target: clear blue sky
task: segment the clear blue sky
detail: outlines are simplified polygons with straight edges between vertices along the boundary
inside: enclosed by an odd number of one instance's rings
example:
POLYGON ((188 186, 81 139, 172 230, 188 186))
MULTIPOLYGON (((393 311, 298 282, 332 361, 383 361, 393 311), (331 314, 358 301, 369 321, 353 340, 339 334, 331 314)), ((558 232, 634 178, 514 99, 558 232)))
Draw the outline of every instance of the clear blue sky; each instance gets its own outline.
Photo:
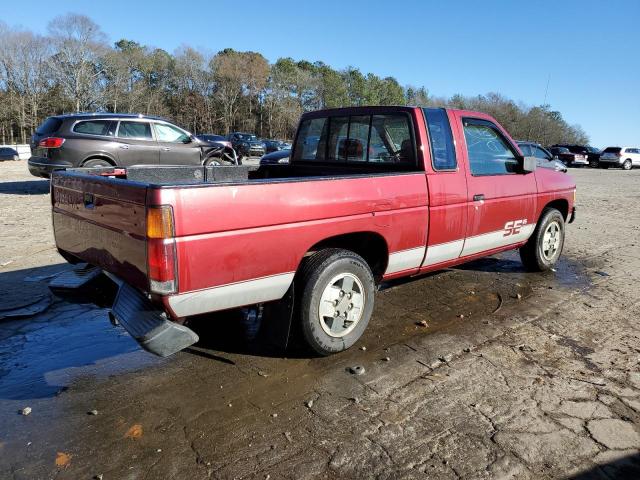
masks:
POLYGON ((617 144, 640 145, 640 0, 451 1, 387 0, 262 1, 258 0, 214 1, 112 0, 106 1, 31 0, 23 2, 8 2, 2 9, 2 20, 12 26, 21 26, 45 34, 47 22, 58 13, 75 12, 87 15, 99 24, 112 42, 125 38, 172 52, 183 43, 215 53, 224 48, 258 51, 271 61, 284 56, 313 61, 321 60, 337 69, 353 65, 364 72, 396 77, 402 84, 423 85, 435 96, 447 96, 457 93, 473 95, 495 91, 531 105, 543 103, 547 81, 550 75, 547 102, 570 122, 582 125, 596 147, 617 144))

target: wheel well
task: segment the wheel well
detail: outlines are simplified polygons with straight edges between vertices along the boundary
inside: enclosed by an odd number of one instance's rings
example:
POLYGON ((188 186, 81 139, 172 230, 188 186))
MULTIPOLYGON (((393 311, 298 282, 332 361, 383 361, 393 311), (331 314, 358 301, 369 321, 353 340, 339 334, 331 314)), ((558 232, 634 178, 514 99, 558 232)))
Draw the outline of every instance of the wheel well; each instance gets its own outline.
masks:
POLYGON ((110 158, 106 156, 96 155, 94 155, 87 158, 82 162, 82 166, 83 166, 88 162, 91 160, 96 160, 98 159, 107 161, 110 165, 115 166, 116 166, 115 162, 110 158))
POLYGON ((386 241, 380 234, 373 232, 358 232, 335 236, 322 240, 311 247, 307 253, 312 253, 327 248, 339 248, 349 250, 361 256, 367 263, 371 269, 376 280, 380 280, 386 269, 388 261, 388 247, 386 241))
POLYGON ((563 199, 557 199, 546 204, 543 210, 550 208, 556 209, 560 211, 566 221, 568 217, 569 211, 569 205, 567 200, 563 199))

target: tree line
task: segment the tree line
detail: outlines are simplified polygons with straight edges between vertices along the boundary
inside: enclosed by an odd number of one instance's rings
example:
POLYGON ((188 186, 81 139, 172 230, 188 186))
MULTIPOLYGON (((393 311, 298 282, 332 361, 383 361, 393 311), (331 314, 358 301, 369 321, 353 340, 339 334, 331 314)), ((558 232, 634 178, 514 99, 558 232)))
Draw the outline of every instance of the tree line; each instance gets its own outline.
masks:
POLYGON ((240 52, 228 48, 211 55, 188 46, 179 47, 173 54, 126 39, 119 40, 110 46, 99 26, 88 17, 76 13, 55 17, 48 25, 47 36, 0 24, 0 143, 27 143, 32 132, 48 116, 67 112, 102 111, 165 116, 193 133, 226 133, 238 130, 252 132, 264 137, 291 139, 301 112, 324 108, 364 105, 394 105, 441 106, 483 111, 492 115, 517 139, 536 141, 545 145, 562 142, 588 143, 588 137, 579 125, 569 125, 559 112, 547 105, 527 106, 495 93, 473 97, 455 95, 449 98, 432 96, 425 87, 403 86, 395 78, 363 73, 354 67, 337 70, 322 62, 297 61, 291 58, 280 58, 272 64, 258 52, 240 52))

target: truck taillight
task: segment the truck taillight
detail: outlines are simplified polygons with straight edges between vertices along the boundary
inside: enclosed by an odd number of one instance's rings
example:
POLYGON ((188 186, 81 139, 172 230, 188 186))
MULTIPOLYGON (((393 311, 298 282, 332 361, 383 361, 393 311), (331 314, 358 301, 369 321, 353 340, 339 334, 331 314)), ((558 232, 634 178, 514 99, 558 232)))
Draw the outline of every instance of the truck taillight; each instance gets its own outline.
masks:
POLYGON ((40 141, 38 145, 39 147, 48 148, 60 148, 64 142, 65 140, 64 138, 54 137, 49 137, 40 141))
POLYGON ((151 292, 162 294, 176 293, 177 289, 177 264, 176 246, 174 231, 173 212, 170 206, 148 207, 146 219, 147 223, 147 251, 148 273, 151 292))

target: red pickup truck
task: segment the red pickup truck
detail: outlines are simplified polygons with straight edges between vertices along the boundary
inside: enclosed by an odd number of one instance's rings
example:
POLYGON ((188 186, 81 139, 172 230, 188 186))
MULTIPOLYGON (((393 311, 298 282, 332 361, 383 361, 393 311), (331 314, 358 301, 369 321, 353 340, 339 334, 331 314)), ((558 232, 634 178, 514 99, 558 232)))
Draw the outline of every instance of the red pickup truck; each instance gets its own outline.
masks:
POLYGON ((187 320, 194 315, 275 301, 293 294, 293 318, 300 322, 304 339, 319 355, 347 350, 363 334, 373 312, 375 286, 384 280, 417 275, 518 247, 524 266, 530 270, 549 270, 557 261, 563 248, 566 222, 574 221, 575 184, 569 175, 548 169, 536 169, 535 157, 524 157, 506 131, 492 117, 479 112, 411 107, 357 107, 310 112, 302 116, 292 150, 290 163, 255 167, 159 167, 56 172, 52 177, 53 226, 58 250, 71 263, 85 262, 100 269, 120 284, 112 315, 148 350, 164 357, 198 341, 187 320))

